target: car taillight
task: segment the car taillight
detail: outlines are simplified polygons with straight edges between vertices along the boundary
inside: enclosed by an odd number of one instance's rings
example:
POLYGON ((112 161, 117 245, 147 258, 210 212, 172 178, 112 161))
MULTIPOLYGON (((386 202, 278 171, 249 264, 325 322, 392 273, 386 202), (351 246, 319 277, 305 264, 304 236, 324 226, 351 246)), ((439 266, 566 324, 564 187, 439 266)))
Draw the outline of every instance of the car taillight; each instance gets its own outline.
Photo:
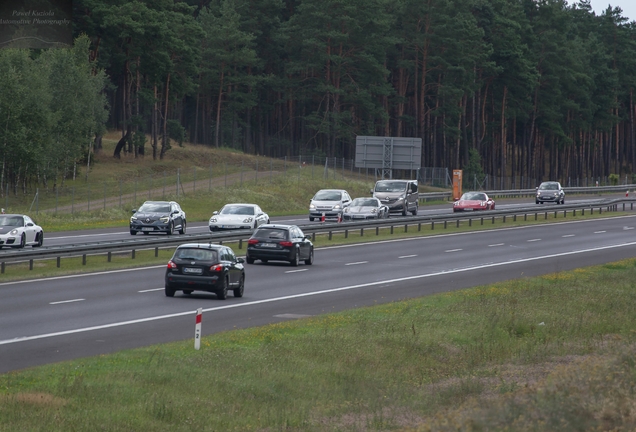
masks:
POLYGON ((171 260, 170 260, 167 265, 167 268, 170 269, 176 269, 177 267, 177 265, 171 260))
POLYGON ((248 241, 248 245, 249 244, 253 245, 258 243, 260 241, 256 239, 249 239, 248 241))
POLYGON ((289 241, 283 241, 279 243, 281 246, 286 247, 292 247, 293 245, 293 243, 289 241))
POLYGON ((210 267, 210 271, 215 272, 219 272, 223 271, 223 265, 219 264, 218 264, 210 267))

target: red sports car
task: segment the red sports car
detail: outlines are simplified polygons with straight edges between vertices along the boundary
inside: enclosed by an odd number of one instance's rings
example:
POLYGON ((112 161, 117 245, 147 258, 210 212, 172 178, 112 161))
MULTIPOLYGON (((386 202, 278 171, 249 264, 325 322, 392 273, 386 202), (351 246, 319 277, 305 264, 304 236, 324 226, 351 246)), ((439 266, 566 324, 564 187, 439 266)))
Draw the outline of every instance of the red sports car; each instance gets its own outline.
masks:
POLYGON ((467 192, 462 195, 460 199, 454 202, 453 207, 454 212, 466 211, 489 210, 495 210, 495 201, 489 197, 485 192, 467 192))

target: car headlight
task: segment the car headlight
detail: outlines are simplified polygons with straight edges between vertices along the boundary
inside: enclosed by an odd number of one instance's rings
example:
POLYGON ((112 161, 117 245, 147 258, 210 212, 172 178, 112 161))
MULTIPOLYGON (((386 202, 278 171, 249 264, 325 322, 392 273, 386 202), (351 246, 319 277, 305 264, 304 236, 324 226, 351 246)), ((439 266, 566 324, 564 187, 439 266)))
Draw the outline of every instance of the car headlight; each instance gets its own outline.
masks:
POLYGON ((344 211, 345 213, 349 213, 350 209, 349 208, 345 208, 344 211))
POLYGON ((215 217, 211 217, 213 218, 210 218, 209 222, 211 223, 215 223, 217 222, 217 218, 215 217))
POLYGON ((249 223, 253 221, 253 217, 248 217, 244 219, 243 222, 244 223, 249 223))
POLYGON ((313 203, 310 203, 309 208, 311 210, 315 210, 316 207, 315 206, 313 203))
POLYGON ((371 213, 376 213, 377 211, 376 207, 375 209, 374 207, 371 211, 371 213))
POLYGON ((14 229, 12 230, 11 230, 9 234, 12 235, 17 235, 18 233, 18 229, 14 229))
POLYGON ((130 218, 130 222, 133 222, 137 221, 137 218, 133 216, 130 218))
POLYGON ((334 208, 332 209, 337 210, 341 208, 341 205, 339 204, 337 204, 332 207, 334 208))
POLYGON ((168 223, 170 218, 168 217, 170 216, 164 216, 160 218, 160 221, 164 223, 168 223))

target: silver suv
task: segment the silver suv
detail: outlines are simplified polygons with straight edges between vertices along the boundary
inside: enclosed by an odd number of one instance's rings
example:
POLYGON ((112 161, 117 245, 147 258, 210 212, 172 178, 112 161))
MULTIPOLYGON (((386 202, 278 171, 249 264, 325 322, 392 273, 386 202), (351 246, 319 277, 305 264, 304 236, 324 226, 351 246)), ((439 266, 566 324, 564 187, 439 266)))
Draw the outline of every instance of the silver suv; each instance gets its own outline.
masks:
POLYGON ((565 193, 561 186, 560 182, 551 181, 541 183, 539 187, 536 188, 536 196, 535 203, 537 204, 547 202, 555 202, 558 204, 564 204, 564 197, 565 193))
POLYGON ((418 185, 417 180, 380 180, 376 182, 374 189, 370 191, 374 197, 379 199, 381 203, 389 208, 389 212, 400 212, 405 217, 409 211, 413 215, 417 215, 419 198, 418 185))
POLYGON ((309 209, 309 220, 314 222, 314 218, 320 219, 324 215, 326 219, 341 218, 344 208, 350 204, 352 200, 350 196, 346 190, 334 189, 323 189, 316 193, 310 202, 309 209))

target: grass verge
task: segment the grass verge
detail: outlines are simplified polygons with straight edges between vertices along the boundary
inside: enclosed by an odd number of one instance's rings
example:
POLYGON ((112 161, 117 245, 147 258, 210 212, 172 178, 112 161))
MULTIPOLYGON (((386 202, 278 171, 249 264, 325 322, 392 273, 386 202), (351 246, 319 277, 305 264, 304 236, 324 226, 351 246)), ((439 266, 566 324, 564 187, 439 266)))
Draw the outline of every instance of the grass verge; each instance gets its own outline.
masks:
POLYGON ((201 351, 194 351, 192 340, 39 367, 0 376, 0 431, 86 431, 90 430, 215 431, 350 431, 373 430, 444 431, 508 430, 525 431, 635 430, 636 420, 634 393, 636 386, 636 325, 633 306, 636 302, 636 258, 610 264, 387 304, 203 337, 201 351))

